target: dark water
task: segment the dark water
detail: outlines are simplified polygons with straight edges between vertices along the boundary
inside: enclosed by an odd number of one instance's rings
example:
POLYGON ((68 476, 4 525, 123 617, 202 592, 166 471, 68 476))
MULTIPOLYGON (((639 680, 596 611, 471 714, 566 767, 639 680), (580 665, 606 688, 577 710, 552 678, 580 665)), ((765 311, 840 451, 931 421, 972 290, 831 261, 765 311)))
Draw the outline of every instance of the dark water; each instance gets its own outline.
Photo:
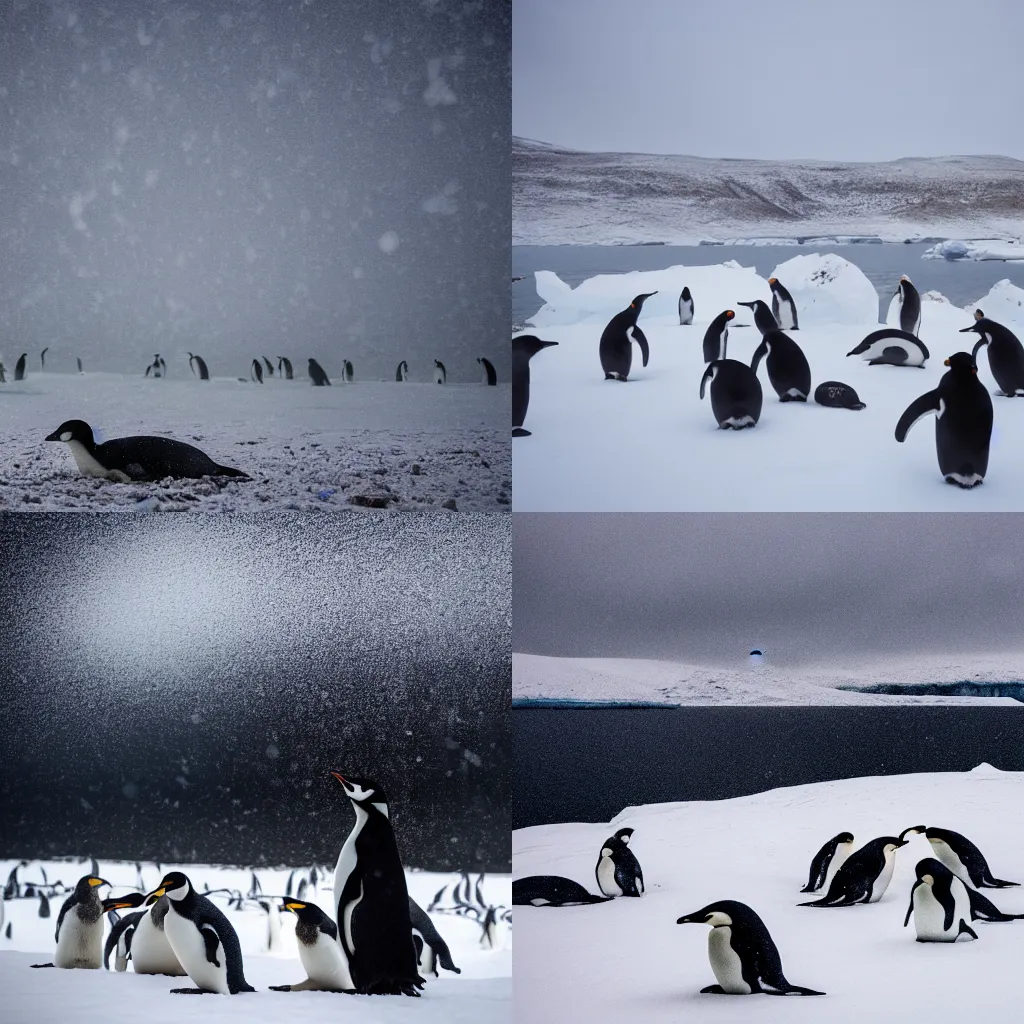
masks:
POLYGON ((556 822, 607 821, 627 806, 658 802, 725 799, 787 786, 853 777, 943 771, 968 771, 984 761, 1006 771, 1024 771, 1024 713, 1005 708, 692 707, 678 710, 513 710, 513 828, 556 822))
POLYGON ((1024 703, 1024 682, 978 683, 966 680, 957 682, 925 684, 897 684, 889 683, 866 686, 840 686, 836 688, 843 690, 898 695, 913 694, 935 696, 961 696, 987 698, 992 697, 1009 698, 1024 703))
MULTIPOLYGON (((955 305, 963 307, 982 298, 997 281, 1005 278, 1024 288, 1024 264, 993 261, 953 261, 920 259, 929 244, 866 244, 783 246, 512 246, 512 276, 530 275, 537 270, 551 270, 572 287, 597 274, 662 269, 675 265, 692 266, 716 265, 734 259, 744 266, 755 266, 759 275, 766 279, 777 265, 797 255, 817 252, 837 254, 858 266, 875 286, 880 298, 880 318, 884 316, 901 274, 909 275, 919 291, 938 290, 955 305)), ((534 287, 532 277, 512 285, 512 310, 514 324, 525 323, 542 305, 534 287)))

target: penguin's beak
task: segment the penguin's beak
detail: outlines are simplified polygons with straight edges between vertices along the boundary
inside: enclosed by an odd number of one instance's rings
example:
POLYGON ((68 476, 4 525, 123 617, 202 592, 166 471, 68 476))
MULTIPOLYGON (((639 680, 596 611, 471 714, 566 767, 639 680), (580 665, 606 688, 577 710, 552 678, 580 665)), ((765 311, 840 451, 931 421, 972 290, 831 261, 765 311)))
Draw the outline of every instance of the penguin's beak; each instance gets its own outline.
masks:
POLYGON ((553 341, 541 341, 540 343, 542 347, 549 347, 556 346, 560 343, 553 341))
POLYGON ((338 782, 344 786, 346 785, 346 781, 344 777, 338 772, 331 770, 330 773, 338 782))
POLYGON ((45 437, 44 441, 60 441, 59 431, 55 431, 49 435, 45 437))
POLYGON ((146 898, 146 905, 150 905, 150 901, 154 902, 161 897, 165 895, 166 891, 165 887, 161 886, 161 887, 148 894, 146 898))
POLYGON ((134 902, 127 902, 120 900, 113 899, 103 901, 103 908, 105 913, 111 910, 132 908, 135 906, 134 902))
POLYGON ((959 333, 966 333, 975 332, 980 333, 978 329, 976 324, 959 330, 959 333))
POLYGON ((94 888, 102 886, 111 886, 111 883, 101 878, 95 877, 89 877, 89 885, 94 888))
POLYGON ((692 923, 704 923, 691 914, 678 918, 676 924, 692 923))
POLYGON ((949 358, 948 358, 944 360, 944 366, 950 366, 950 362, 949 358))
POLYGON ((282 909, 294 912, 305 907, 307 904, 297 901, 285 899, 282 904, 282 909))
POLYGON ((160 896, 155 894, 151 894, 145 898, 143 905, 148 907, 153 905, 159 900, 160 896))

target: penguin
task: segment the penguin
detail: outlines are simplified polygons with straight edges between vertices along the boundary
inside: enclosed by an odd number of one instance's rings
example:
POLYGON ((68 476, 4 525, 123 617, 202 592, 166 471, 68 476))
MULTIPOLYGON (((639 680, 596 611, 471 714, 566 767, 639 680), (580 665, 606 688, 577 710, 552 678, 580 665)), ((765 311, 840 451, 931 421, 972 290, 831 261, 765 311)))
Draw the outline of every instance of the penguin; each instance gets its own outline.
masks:
POLYGON ((435 383, 440 384, 446 384, 446 370, 443 363, 435 359, 434 364, 435 369, 434 373, 435 383))
POLYGON ((722 358, 709 363, 702 378, 700 388, 700 399, 704 399, 706 383, 710 380, 710 397, 713 414, 720 429, 742 429, 755 426, 759 420, 763 402, 763 391, 755 372, 747 365, 737 360, 722 358))
POLYGON ((913 334, 893 328, 884 328, 871 333, 860 342, 847 356, 859 355, 868 360, 869 365, 891 365, 923 368, 930 355, 926 346, 913 334))
POLYGON ((994 876, 983 854, 972 842, 962 835, 953 831, 935 827, 916 826, 906 830, 904 834, 923 834, 932 846, 934 855, 967 885, 977 888, 997 888, 1018 887, 1020 883, 1001 880, 994 876))
POLYGON ((907 333, 916 336, 919 332, 921 320, 921 303, 918 291, 906 275, 902 275, 895 295, 900 295, 900 328, 907 333))
POLYGON ((51 915, 51 911, 49 899, 47 893, 41 890, 39 891, 40 901, 38 912, 38 916, 41 918, 49 918, 51 915))
POLYGON ((418 973, 405 875, 390 820, 386 794, 378 784, 366 778, 346 776, 332 770, 331 775, 339 782, 352 804, 356 821, 339 854, 335 871, 333 891, 338 925, 338 941, 347 960, 353 983, 360 993, 417 996, 425 981, 418 973))
POLYGON ((167 478, 197 478, 209 476, 223 476, 249 480, 249 476, 239 470, 217 464, 199 449, 185 443, 168 438, 149 436, 133 436, 113 439, 97 445, 94 440, 92 428, 82 420, 68 420, 46 437, 46 441, 66 442, 82 475, 104 478, 116 482, 155 481, 167 478))
POLYGON ((494 906, 488 906, 481 924, 482 929, 480 941, 481 948, 489 950, 498 950, 503 948, 505 935, 503 925, 498 913, 498 908, 494 906))
POLYGON ((42 350, 40 355, 41 363, 41 372, 45 372, 45 357, 48 350, 48 346, 42 350))
POLYGON ((546 876, 531 876, 513 881, 513 905, 550 906, 573 906, 609 902, 613 897, 593 895, 577 882, 561 876, 544 875, 546 876))
POLYGON ((692 325, 694 316, 694 302, 688 287, 684 286, 680 295, 678 302, 678 312, 680 325, 692 325))
POLYGON ((407 361, 403 360, 397 366, 395 378, 396 382, 406 382, 408 378, 408 366, 407 361))
POLYGON ((278 356, 278 371, 280 376, 283 370, 284 378, 288 380, 293 380, 293 369, 291 361, 286 357, 282 357, 278 356))
POLYGON ((308 361, 308 373, 313 386, 330 386, 331 382, 318 362, 311 357, 308 361))
POLYGON ((915 869, 917 878, 911 890, 910 902, 904 922, 906 928, 913 914, 918 942, 954 942, 965 934, 976 940, 978 936, 969 923, 972 919, 970 903, 967 886, 943 864, 934 858, 925 858, 918 862, 915 869))
POLYGON ((642 871, 636 858, 626 842, 614 835, 603 843, 595 869, 595 873, 599 890, 603 895, 615 897, 621 896, 640 897, 644 896, 644 887, 642 871))
POLYGON ((959 352, 944 361, 950 369, 940 380, 937 388, 917 398, 902 414, 895 429, 895 441, 902 443, 913 425, 929 413, 936 413, 936 448, 940 471, 946 482, 968 490, 982 484, 987 470, 993 419, 992 402, 987 390, 977 377, 977 368, 969 353, 959 352))
POLYGON ((756 326, 762 336, 781 330, 781 326, 770 307, 763 300, 755 300, 751 302, 741 302, 737 304, 750 308, 753 312, 756 326))
POLYGON ((263 382, 263 370, 260 362, 258 359, 254 359, 251 365, 250 376, 253 381, 262 384, 263 382))
POLYGON ((545 348, 558 345, 557 342, 542 340, 532 335, 522 335, 512 339, 512 420, 513 426, 512 437, 530 436, 531 432, 523 428, 529 403, 530 389, 530 359, 545 348))
POLYGON ((780 954, 764 922, 750 907, 737 901, 725 900, 710 904, 698 911, 679 918, 677 924, 692 923, 712 925, 708 943, 709 960, 718 984, 701 989, 701 994, 719 994, 742 995, 755 993, 812 996, 826 993, 790 984, 783 973, 780 954))
POLYGON ((735 312, 729 308, 718 315, 711 323, 705 333, 703 340, 703 352, 704 362, 708 363, 725 358, 726 349, 728 338, 728 323, 735 318, 735 312))
POLYGON ((356 990, 349 971, 349 965, 338 943, 338 927, 317 905, 296 899, 285 898, 280 909, 292 912, 297 918, 295 933, 298 943, 300 961, 308 977, 304 981, 294 985, 269 986, 272 991, 305 991, 310 990, 354 993, 356 990))
MULTIPOLYGON (((130 942, 130 956, 135 974, 160 974, 170 976, 186 976, 186 972, 173 950, 165 932, 165 924, 170 905, 169 898, 165 895, 147 900, 149 910, 140 914, 134 924, 130 942)), ((128 915, 124 921, 137 915, 128 915)))
POLYGON ((814 856, 811 862, 807 884, 800 891, 804 893, 819 892, 831 879, 853 851, 854 837, 850 832, 841 832, 829 840, 814 856))
POLYGON ((763 335, 761 343, 755 351, 751 366, 755 375, 762 358, 767 357, 766 363, 770 382, 779 396, 780 402, 806 402, 811 386, 811 375, 809 365, 799 345, 779 330, 763 335))
POLYGON ((273 365, 271 361, 265 357, 261 357, 266 367, 266 372, 268 377, 273 377, 274 373, 273 365))
POLYGON ((489 386, 497 386, 497 378, 495 369, 492 363, 484 357, 481 357, 476 360, 481 365, 483 374, 482 379, 482 384, 489 386))
POLYGON ((772 312, 782 330, 798 330, 798 318, 794 300, 789 292, 774 276, 767 280, 772 293, 772 312))
POLYGON ((72 893, 64 902, 59 913, 55 930, 56 952, 52 963, 30 965, 35 968, 52 967, 67 969, 100 969, 102 960, 104 906, 98 895, 98 888, 112 884, 96 875, 86 875, 79 879, 72 893))
POLYGON ((799 904, 799 906, 817 907, 850 906, 856 903, 874 903, 880 900, 891 879, 895 863, 895 850, 906 845, 908 840, 887 836, 874 839, 849 856, 835 874, 825 896, 820 900, 799 904))
POLYGON ((15 367, 15 374, 14 379, 16 382, 24 380, 25 376, 25 370, 27 355, 27 353, 23 353, 18 360, 15 367))
POLYGON ((849 409, 855 411, 863 410, 867 406, 859 398, 854 388, 844 383, 836 381, 826 381, 817 386, 814 393, 814 399, 817 404, 828 407, 849 409))
POLYGON ((84 374, 83 366, 81 358, 77 358, 77 369, 79 374, 84 374))
POLYGON ((627 381, 632 362, 632 342, 636 341, 640 348, 642 357, 642 366, 647 367, 649 359, 649 346, 646 337, 637 324, 644 302, 658 292, 637 295, 627 308, 613 316, 602 333, 599 345, 599 356, 606 380, 627 381))
POLYGON ((352 362, 347 359, 343 361, 343 381, 349 383, 353 382, 354 378, 354 371, 352 362))
POLYGON ((189 364, 193 374, 198 376, 202 380, 210 380, 207 366, 204 360, 200 356, 189 353, 189 364))
POLYGON ((987 350, 990 370, 1000 388, 999 395, 1006 397, 1024 396, 1024 348, 1014 333, 1002 325, 986 318, 978 318, 971 326, 960 330, 960 333, 975 332, 980 336, 971 353, 976 363, 979 349, 983 346, 988 346, 987 350))
POLYGON ((6 371, 4 365, 2 361, 0 361, 0 383, 6 383, 6 371))
POLYGON ((424 910, 409 897, 409 910, 414 944, 417 952, 418 968, 422 976, 431 972, 435 977, 439 977, 438 966, 459 975, 462 970, 453 964, 449 948, 424 910))
POLYGON ((256 991, 245 981, 241 949, 236 932, 224 914, 206 897, 196 892, 187 876, 179 871, 167 872, 157 888, 147 898, 168 896, 169 908, 164 921, 165 935, 178 961, 197 987, 171 990, 175 994, 196 994, 207 992, 230 994, 256 991))
POLYGON ((109 970, 109 958, 111 953, 115 952, 115 972, 126 972, 131 950, 131 943, 135 928, 141 918, 145 916, 145 911, 139 911, 116 920, 117 910, 141 907, 146 897, 141 893, 132 893, 120 898, 111 898, 103 901, 103 910, 110 915, 112 927, 103 948, 103 968, 109 970))

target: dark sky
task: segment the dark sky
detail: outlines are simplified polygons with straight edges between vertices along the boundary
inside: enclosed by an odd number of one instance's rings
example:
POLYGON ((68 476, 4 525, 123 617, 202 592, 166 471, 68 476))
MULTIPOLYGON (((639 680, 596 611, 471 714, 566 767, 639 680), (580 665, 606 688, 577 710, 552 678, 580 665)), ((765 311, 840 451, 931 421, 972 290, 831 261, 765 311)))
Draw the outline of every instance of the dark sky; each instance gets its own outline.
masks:
POLYGON ((753 646, 764 646, 775 664, 828 662, 832 656, 926 654, 1018 650, 1024 645, 1024 529, 1019 515, 997 514, 575 516, 567 517, 532 514, 514 517, 514 651, 573 657, 629 657, 734 664, 753 646))
POLYGON ((10 1, 0 11, 0 352, 9 368, 20 353, 50 347, 46 367, 73 371, 77 355, 89 369, 141 372, 159 350, 173 373, 188 375, 186 350, 204 354, 213 376, 247 374, 252 357, 287 355, 301 368, 312 355, 334 376, 343 357, 353 360, 358 378, 392 378, 399 359, 408 359, 411 380, 431 380, 434 357, 445 362, 450 380, 479 381, 478 355, 489 355, 502 377, 507 363, 511 2, 507 0, 382 3, 377 0, 265 0, 106 3, 10 1))
POLYGON ((333 863, 353 816, 328 768, 374 777, 388 790, 405 863, 421 868, 507 868, 511 603, 511 516, 402 514, 317 516, 294 514, 198 518, 9 513, 0 515, 2 658, 0 662, 0 856, 66 855, 239 863, 333 863))
POLYGON ((1024 139, 1016 127, 1024 89, 1024 67, 1019 59, 1019 41, 1024 33, 1024 5, 1004 0, 862 0, 855 4, 809 0, 563 0, 516 0, 513 42, 513 133, 577 149, 765 159, 809 158, 862 161, 957 154, 998 154, 1024 159, 1024 139))

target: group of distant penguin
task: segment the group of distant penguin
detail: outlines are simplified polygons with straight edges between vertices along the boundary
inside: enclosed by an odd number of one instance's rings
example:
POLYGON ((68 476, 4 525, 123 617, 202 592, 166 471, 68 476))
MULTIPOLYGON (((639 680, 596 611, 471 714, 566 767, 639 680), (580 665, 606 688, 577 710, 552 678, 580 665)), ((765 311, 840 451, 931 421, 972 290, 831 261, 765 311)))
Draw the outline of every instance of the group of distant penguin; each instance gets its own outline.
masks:
MULTIPOLYGON (((324 991, 367 994, 418 996, 426 981, 421 973, 438 976, 438 967, 459 974, 447 945, 428 916, 408 894, 404 870, 390 821, 387 796, 375 781, 331 772, 351 802, 357 820, 339 853, 333 884, 334 917, 309 900, 291 894, 292 878, 279 905, 260 900, 273 922, 281 910, 295 914, 299 956, 307 977, 296 985, 270 986, 277 991, 324 991)), ((92 873, 81 878, 59 911, 55 933, 56 950, 52 962, 32 967, 100 969, 114 955, 115 971, 125 971, 130 960, 136 973, 189 977, 195 987, 171 989, 175 993, 233 994, 256 991, 246 980, 239 938, 225 914, 180 871, 167 871, 155 890, 100 900, 98 890, 111 884, 100 876, 95 860, 92 873), (115 920, 104 946, 103 914, 131 910, 125 917, 115 920)), ((498 949, 498 920, 511 921, 504 908, 486 907, 481 946, 498 949)), ((456 893, 454 912, 478 912, 471 900, 467 875, 465 889, 456 893)), ((259 895, 258 882, 254 875, 251 896, 259 895)), ((480 877, 474 895, 482 902, 480 877)), ((440 891, 430 909, 439 902, 445 891, 440 891)))
MULTIPOLYGON (((807 884, 800 891, 804 893, 826 891, 822 898, 797 905, 807 907, 845 907, 879 902, 894 873, 896 850, 909 844, 908 836, 923 835, 930 844, 932 855, 917 862, 904 928, 913 916, 917 941, 952 943, 962 938, 978 940, 974 922, 1005 922, 1024 919, 1024 914, 1005 914, 977 890, 984 888, 1007 888, 1021 884, 996 878, 980 850, 965 836, 947 829, 918 825, 904 830, 899 836, 882 836, 855 850, 854 835, 845 831, 833 837, 812 857, 807 884)), ((737 901, 722 900, 679 918, 676 924, 699 923, 711 925, 708 945, 709 963, 718 983, 701 989, 702 993, 727 994, 822 995, 826 993, 790 984, 783 973, 780 954, 764 922, 751 907, 737 901)), ((595 873, 602 896, 594 895, 576 881, 559 876, 531 876, 513 882, 513 905, 574 906, 602 903, 619 896, 644 896, 643 880, 638 862, 628 845, 633 829, 621 829, 602 845, 595 873)))
MULTIPOLYGON (((971 352, 957 352, 944 361, 949 370, 936 387, 911 403, 897 422, 894 439, 903 443, 911 427, 925 415, 936 414, 936 451, 941 474, 947 482, 969 490, 981 483, 986 475, 993 420, 992 402, 987 390, 977 378, 977 353, 986 345, 990 369, 1004 397, 1024 396, 1024 347, 1010 329, 990 319, 979 309, 974 312, 975 322, 959 332, 980 335, 971 352)), ((780 402, 806 402, 811 392, 811 369, 801 347, 786 332, 799 330, 797 308, 791 294, 774 276, 768 282, 772 292, 772 307, 762 300, 737 303, 750 308, 762 339, 749 365, 727 357, 728 328, 736 313, 729 308, 714 318, 703 336, 703 354, 706 368, 700 383, 699 397, 703 400, 709 382, 712 413, 721 429, 753 428, 760 419, 764 395, 756 373, 762 360, 780 402)), ((921 296, 905 274, 898 283, 900 328, 874 330, 846 355, 863 357, 870 364, 923 368, 930 355, 919 335, 921 320, 921 296)), ((639 347, 644 368, 649 364, 649 343, 637 322, 645 301, 657 292, 637 295, 627 308, 611 318, 600 337, 599 356, 606 380, 627 381, 632 365, 634 341, 639 347)), ((513 436, 528 436, 523 428, 529 401, 529 360, 544 348, 557 344, 524 334, 513 339, 513 436)), ((866 407, 852 387, 840 381, 825 381, 816 387, 813 398, 820 405, 856 410, 866 407)), ((694 300, 688 287, 684 287, 677 302, 680 326, 693 324, 694 300)))

